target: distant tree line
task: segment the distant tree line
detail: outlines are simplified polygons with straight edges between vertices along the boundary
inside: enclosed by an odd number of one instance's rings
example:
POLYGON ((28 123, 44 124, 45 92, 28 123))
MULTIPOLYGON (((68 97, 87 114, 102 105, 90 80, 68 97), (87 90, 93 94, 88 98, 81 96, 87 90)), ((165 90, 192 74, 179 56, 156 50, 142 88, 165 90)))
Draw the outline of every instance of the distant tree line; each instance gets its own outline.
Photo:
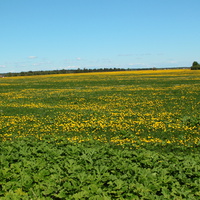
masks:
POLYGON ((106 72, 123 71, 128 71, 145 70, 149 70, 166 69, 181 69, 186 68, 188 67, 184 67, 166 68, 158 68, 152 67, 154 68, 139 68, 135 69, 127 68, 128 69, 122 68, 101 68, 89 69, 85 68, 81 69, 80 68, 76 69, 68 69, 54 70, 36 71, 18 72, 11 72, 5 73, 1 76, 7 77, 20 76, 25 76, 42 75, 60 74, 81 73, 85 73, 96 72, 106 72))
POLYGON ((200 70, 200 64, 196 61, 194 61, 192 65, 191 70, 200 70))
POLYGON ((125 71, 130 69, 118 68, 107 68, 91 69, 85 69, 87 68, 82 69, 78 68, 79 69, 69 69, 53 70, 37 71, 18 72, 13 72, 5 73, 4 75, 5 77, 18 76, 25 76, 42 75, 59 74, 63 74, 78 73, 82 73, 97 72, 101 72, 118 71, 125 71))
POLYGON ((4 75, 5 77, 20 76, 25 76, 42 75, 59 74, 64 74, 77 73, 81 73, 98 72, 107 72, 120 71, 124 71, 131 70, 133 69, 117 68, 105 68, 89 69, 85 68, 81 69, 79 68, 77 69, 69 69, 53 70, 37 71, 18 72, 13 72, 5 73, 4 75))

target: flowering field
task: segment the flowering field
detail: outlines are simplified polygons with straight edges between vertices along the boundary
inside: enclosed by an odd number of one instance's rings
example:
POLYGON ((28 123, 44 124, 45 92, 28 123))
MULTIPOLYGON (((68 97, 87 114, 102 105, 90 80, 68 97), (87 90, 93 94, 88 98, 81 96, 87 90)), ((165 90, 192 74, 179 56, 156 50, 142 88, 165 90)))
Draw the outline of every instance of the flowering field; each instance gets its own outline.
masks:
POLYGON ((55 140, 59 140, 61 136, 67 140, 80 142, 93 138, 102 141, 115 143, 118 145, 130 144, 139 148, 140 145, 153 144, 171 144, 179 146, 193 147, 200 143, 199 131, 200 95, 200 73, 187 70, 165 70, 161 71, 144 71, 130 72, 100 73, 68 75, 24 77, 0 79, 1 92, 0 97, 0 117, 1 121, 0 128, 2 132, 1 136, 3 141, 10 140, 20 137, 24 137, 31 135, 42 140, 45 137, 50 135, 55 140))
MULTIPOLYGON (((21 199, 92 199, 96 195, 98 199, 156 199, 174 199, 196 199, 200 198, 199 182, 194 183, 200 176, 197 167, 200 161, 197 155, 200 149, 200 71, 182 70, 148 70, 142 71, 113 72, 37 76, 0 78, 0 136, 2 147, 1 162, 3 162, 1 175, 2 179, 0 183, 2 199, 21 199), (152 169, 160 162, 169 167, 173 160, 173 156, 180 153, 180 157, 174 159, 177 163, 181 162, 185 163, 179 171, 186 166, 192 166, 187 163, 189 153, 194 156, 190 158, 194 168, 189 169, 191 175, 194 179, 186 177, 190 181, 185 186, 182 182, 186 179, 179 178, 178 185, 170 189, 171 181, 164 183, 157 183, 158 191, 144 184, 140 178, 133 179, 139 184, 131 187, 141 188, 134 191, 129 188, 130 184, 123 179, 112 180, 111 175, 108 179, 107 186, 103 182, 99 185, 96 179, 92 181, 95 193, 91 188, 83 190, 86 186, 80 188, 77 186, 67 192, 63 188, 73 188, 73 183, 63 186, 66 181, 63 174, 55 178, 59 183, 61 188, 56 190, 50 189, 45 194, 45 177, 52 177, 50 171, 44 168, 48 163, 44 155, 49 156, 55 161, 49 153, 53 149, 59 152, 64 150, 66 146, 72 148, 77 154, 72 153, 68 162, 80 153, 78 147, 84 151, 91 149, 91 144, 95 144, 93 153, 89 152, 91 161, 83 161, 90 165, 93 161, 91 156, 96 151, 103 158, 106 154, 107 158, 110 150, 118 152, 112 156, 118 166, 124 162, 127 168, 128 162, 125 154, 142 158, 136 161, 141 164, 136 171, 141 169, 149 176, 157 177, 155 173, 160 174, 163 167, 161 163, 156 172, 145 171, 147 168, 152 169), (37 163, 40 156, 44 165, 36 168, 40 170, 45 169, 47 174, 41 175, 41 180, 34 178, 36 172, 28 173, 23 167, 30 164, 24 164, 21 157, 32 158, 34 150, 35 156, 32 162, 37 163), (22 178, 22 174, 15 177, 13 173, 19 174, 17 167, 26 171, 29 181, 17 184, 22 178), (177 193, 181 188, 187 189, 188 193, 177 193), (103 187, 112 189, 107 191, 103 189, 98 193, 97 189, 103 187), (122 163, 117 163, 116 154, 121 159, 122 163), (154 155, 157 163, 152 164, 154 155), (143 160, 148 159, 146 164, 142 165, 143 160), (158 157, 159 153, 166 156, 158 157), (36 187, 39 182, 44 184, 36 187), (40 152, 45 151, 43 156, 40 152), (13 165, 15 170, 11 171, 13 165), (122 190, 124 183, 126 187, 122 190), (122 155, 120 152, 127 152, 122 155), (15 160, 17 154, 19 158, 15 160), (196 186, 191 186, 192 182, 196 186), (108 149, 103 151, 104 147, 108 149), (60 183, 57 178, 63 183, 60 183), (39 148, 44 145, 42 149, 39 148)), ((118 169, 107 170, 111 165, 104 165, 106 169, 101 169, 104 174, 118 169)), ((165 171, 166 178, 173 177, 170 170, 169 174, 165 171)), ((131 172, 127 170, 119 175, 125 174, 129 177, 131 172)), ((67 158, 58 153, 58 160, 67 158)), ((88 172, 81 178, 86 181, 88 172)), ((107 162, 103 159, 102 163, 107 162)))

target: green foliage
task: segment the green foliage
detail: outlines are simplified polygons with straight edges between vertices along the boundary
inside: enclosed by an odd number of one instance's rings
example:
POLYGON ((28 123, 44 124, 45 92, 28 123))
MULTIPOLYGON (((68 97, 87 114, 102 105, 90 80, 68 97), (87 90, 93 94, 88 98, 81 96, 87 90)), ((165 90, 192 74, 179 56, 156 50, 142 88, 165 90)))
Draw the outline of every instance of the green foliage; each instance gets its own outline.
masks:
POLYGON ((191 70, 200 70, 200 65, 196 65, 194 66, 193 67, 192 65, 191 70))
POLYGON ((200 64, 196 61, 194 61, 192 65, 191 70, 199 70, 200 68, 200 64))
POLYGON ((0 79, 0 137, 1 141, 0 154, 0 199, 4 200, 33 199, 43 200, 86 199, 108 200, 115 199, 192 199, 200 199, 200 159, 199 155, 200 149, 199 130, 200 120, 199 71, 154 70, 156 71, 144 71, 120 73, 102 73, 50 76, 15 77, 0 79))
POLYGON ((184 116, 182 120, 183 124, 184 124, 190 127, 199 126, 200 126, 200 116, 196 117, 192 116, 184 116))
POLYGON ((199 65, 200 64, 196 61, 194 61, 192 65, 193 66, 199 65))
POLYGON ((133 150, 118 148, 114 145, 93 141, 74 144, 64 141, 60 144, 46 140, 40 141, 31 137, 29 138, 19 139, 14 142, 4 142, 1 150, 0 199, 4 200, 11 199, 103 199, 196 199, 200 198, 200 159, 199 154, 192 153, 187 155, 184 153, 160 153, 143 149, 133 150))

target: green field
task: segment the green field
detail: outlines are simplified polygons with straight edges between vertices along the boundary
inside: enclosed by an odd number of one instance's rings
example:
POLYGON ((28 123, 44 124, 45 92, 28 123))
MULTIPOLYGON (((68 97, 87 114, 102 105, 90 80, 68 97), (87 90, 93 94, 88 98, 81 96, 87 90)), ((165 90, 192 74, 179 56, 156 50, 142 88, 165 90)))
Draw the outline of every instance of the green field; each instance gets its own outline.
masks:
POLYGON ((53 199, 95 199, 99 200, 116 199, 200 199, 200 160, 199 156, 200 150, 200 72, 188 70, 148 70, 140 71, 54 75, 0 78, 0 134, 1 144, 0 199, 34 199, 38 200, 53 199))

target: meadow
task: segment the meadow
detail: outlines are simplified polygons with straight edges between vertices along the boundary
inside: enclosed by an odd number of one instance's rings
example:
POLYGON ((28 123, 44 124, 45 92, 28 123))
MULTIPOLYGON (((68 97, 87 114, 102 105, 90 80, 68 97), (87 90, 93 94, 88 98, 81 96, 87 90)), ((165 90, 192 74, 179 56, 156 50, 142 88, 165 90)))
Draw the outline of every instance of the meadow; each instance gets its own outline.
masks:
POLYGON ((0 199, 96 199, 100 200, 117 199, 200 199, 200 125, 200 70, 176 70, 152 70, 74 74, 10 77, 0 79, 0 134, 1 144, 0 199))

